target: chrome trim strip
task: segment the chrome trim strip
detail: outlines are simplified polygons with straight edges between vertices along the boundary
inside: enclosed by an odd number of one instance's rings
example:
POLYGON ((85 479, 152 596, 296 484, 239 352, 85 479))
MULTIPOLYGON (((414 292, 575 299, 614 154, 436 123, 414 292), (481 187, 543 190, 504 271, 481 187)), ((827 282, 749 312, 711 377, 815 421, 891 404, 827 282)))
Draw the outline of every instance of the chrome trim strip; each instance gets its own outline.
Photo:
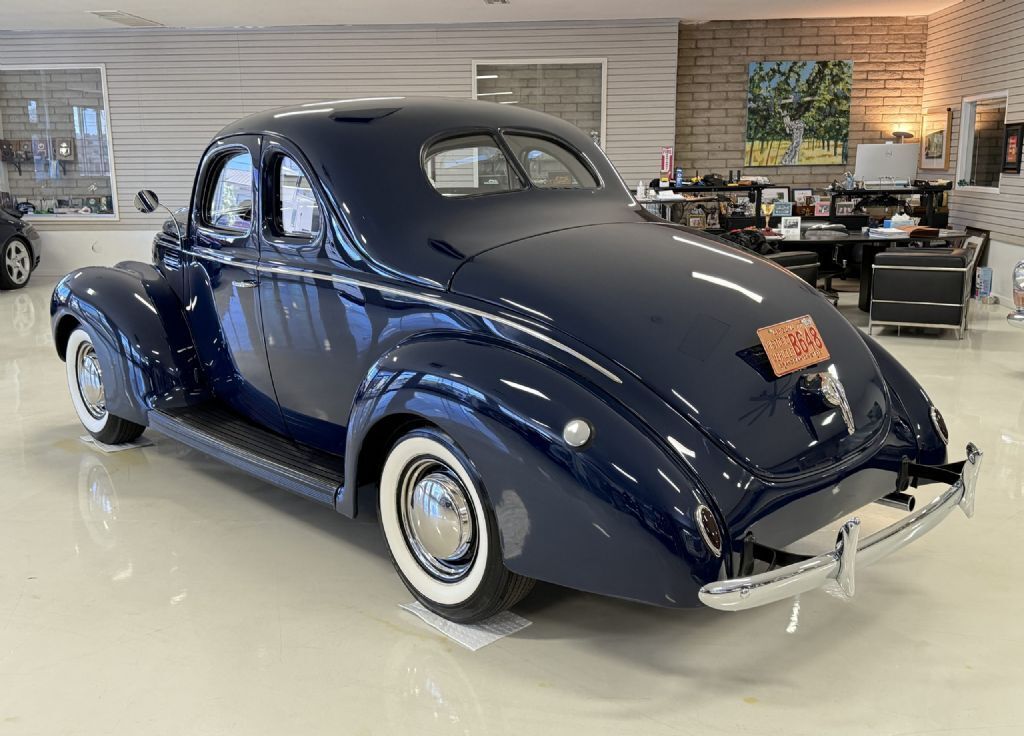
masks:
POLYGON ((872 264, 872 268, 876 270, 898 270, 921 271, 955 272, 962 273, 971 270, 971 266, 961 268, 949 267, 908 266, 892 266, 872 264))
POLYGON ((899 326, 897 327, 908 326, 941 329, 957 329, 962 326, 962 322, 955 324, 946 324, 926 323, 908 322, 886 321, 872 320, 869 326, 899 326))
POLYGON ((962 308, 964 306, 959 303, 938 303, 932 302, 912 301, 888 300, 872 298, 872 303, 886 303, 910 305, 942 306, 962 308))
POLYGON ((225 265, 229 265, 254 271, 260 271, 258 264, 247 259, 236 258, 229 255, 223 254, 215 250, 199 246, 196 246, 185 252, 187 252, 205 259, 214 261, 225 265))
POLYGON ((974 444, 967 444, 967 457, 960 478, 927 505, 903 518, 898 522, 871 535, 858 544, 859 519, 844 522, 833 551, 791 565, 755 575, 710 583, 701 588, 698 595, 701 602, 713 608, 728 611, 743 610, 774 602, 833 583, 849 598, 855 591, 854 570, 857 565, 871 564, 915 540, 935 527, 958 505, 969 519, 974 513, 976 483, 983 454, 974 444))
POLYGON ((346 284, 414 299, 433 305, 455 310, 495 322, 518 330, 577 359, 616 383, 621 384, 623 380, 614 373, 583 354, 545 334, 516 320, 467 306, 454 303, 424 293, 350 277, 305 270, 279 264, 258 264, 248 260, 235 258, 204 247, 195 247, 188 251, 197 256, 223 264, 263 273, 270 273, 346 284))

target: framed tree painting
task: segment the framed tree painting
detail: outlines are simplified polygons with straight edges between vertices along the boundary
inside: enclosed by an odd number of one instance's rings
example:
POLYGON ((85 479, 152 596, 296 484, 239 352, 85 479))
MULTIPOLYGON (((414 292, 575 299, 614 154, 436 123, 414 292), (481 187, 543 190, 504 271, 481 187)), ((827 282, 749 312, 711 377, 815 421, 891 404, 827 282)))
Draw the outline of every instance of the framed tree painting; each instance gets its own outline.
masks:
POLYGON ((922 132, 921 161, 921 169, 945 170, 949 168, 952 120, 952 108, 946 108, 941 110, 929 110, 924 116, 922 132))
POLYGON ((744 159, 745 167, 804 165, 841 165, 847 163, 853 61, 759 61, 748 65, 747 120, 744 159))

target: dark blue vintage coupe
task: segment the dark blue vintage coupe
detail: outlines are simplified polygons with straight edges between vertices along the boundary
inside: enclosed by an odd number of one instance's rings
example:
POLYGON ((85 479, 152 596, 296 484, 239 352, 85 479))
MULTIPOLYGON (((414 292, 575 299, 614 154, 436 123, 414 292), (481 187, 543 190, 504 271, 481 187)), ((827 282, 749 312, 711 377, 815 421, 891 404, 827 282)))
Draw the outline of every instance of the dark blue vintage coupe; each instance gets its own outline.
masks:
MULTIPOLYGON (((947 427, 921 387, 886 351, 847 322, 814 288, 767 260, 706 235, 656 219, 638 205, 602 151, 581 130, 548 115, 487 102, 386 97, 318 102, 251 116, 222 130, 201 158, 189 209, 172 215, 154 241, 153 262, 77 270, 60 281, 51 300, 53 333, 80 421, 102 443, 127 443, 148 426, 347 516, 375 507, 396 569, 413 594, 430 609, 457 622, 479 621, 514 604, 539 580, 663 606, 745 609, 826 585, 853 595, 855 565, 872 561, 922 535, 958 505, 970 516, 981 453, 969 444, 966 460, 947 464, 947 427), (860 540, 854 511, 875 501, 906 510, 900 522, 860 540), (784 550, 787 544, 841 520, 836 546, 810 558, 784 550), (912 487, 938 482, 942 493, 915 510, 912 487)), ((146 212, 159 206, 154 193, 141 191, 136 204, 146 212)))

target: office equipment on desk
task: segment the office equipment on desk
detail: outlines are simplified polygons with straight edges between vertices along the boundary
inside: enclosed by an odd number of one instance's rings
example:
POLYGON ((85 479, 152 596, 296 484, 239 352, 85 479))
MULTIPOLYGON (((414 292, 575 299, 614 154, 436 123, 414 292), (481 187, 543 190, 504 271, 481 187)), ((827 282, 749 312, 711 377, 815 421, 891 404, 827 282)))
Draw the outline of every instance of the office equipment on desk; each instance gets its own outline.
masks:
POLYGON ((909 234, 905 231, 895 227, 881 227, 869 228, 868 233, 871 238, 888 239, 896 240, 897 239, 905 239, 909 238, 909 234))
POLYGON ((951 183, 937 184, 918 182, 913 187, 895 186, 869 189, 859 188, 852 190, 832 189, 830 193, 829 212, 829 219, 834 222, 838 220, 837 203, 839 199, 853 199, 855 212, 869 207, 878 206, 878 202, 884 199, 896 202, 912 199, 915 195, 919 196, 925 210, 924 216, 919 220, 921 225, 942 227, 946 224, 947 214, 939 212, 944 193, 952 188, 951 183))
POLYGON ((854 178, 867 184, 873 182, 880 186, 908 186, 916 175, 919 155, 919 144, 859 144, 856 150, 856 163, 854 178))

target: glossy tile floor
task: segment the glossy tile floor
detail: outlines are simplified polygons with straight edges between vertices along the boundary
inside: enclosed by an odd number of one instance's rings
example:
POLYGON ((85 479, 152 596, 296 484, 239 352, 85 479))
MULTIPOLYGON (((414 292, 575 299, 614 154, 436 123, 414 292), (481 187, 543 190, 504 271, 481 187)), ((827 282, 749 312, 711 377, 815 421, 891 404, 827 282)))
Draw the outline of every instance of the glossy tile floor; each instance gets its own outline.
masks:
MULTIPOLYGON (((153 447, 106 455, 83 445, 48 330, 48 284, 41 283, 19 293, 0 292, 0 404, 7 414, 0 428, 0 734, 189 734, 687 734, 1024 734, 1024 576, 1020 554, 1024 516, 1024 332, 1006 326, 1004 307, 978 307, 965 340, 887 330, 880 339, 917 375, 947 416, 957 454, 972 439, 986 452, 975 519, 955 514, 933 534, 857 576, 857 598, 846 603, 820 592, 744 614, 661 610, 543 586, 516 609, 534 625, 473 654, 448 641, 397 606, 411 598, 392 571, 375 524, 349 521, 249 478, 153 432, 153 447)), ((843 312, 864 323, 847 293, 843 312)))

